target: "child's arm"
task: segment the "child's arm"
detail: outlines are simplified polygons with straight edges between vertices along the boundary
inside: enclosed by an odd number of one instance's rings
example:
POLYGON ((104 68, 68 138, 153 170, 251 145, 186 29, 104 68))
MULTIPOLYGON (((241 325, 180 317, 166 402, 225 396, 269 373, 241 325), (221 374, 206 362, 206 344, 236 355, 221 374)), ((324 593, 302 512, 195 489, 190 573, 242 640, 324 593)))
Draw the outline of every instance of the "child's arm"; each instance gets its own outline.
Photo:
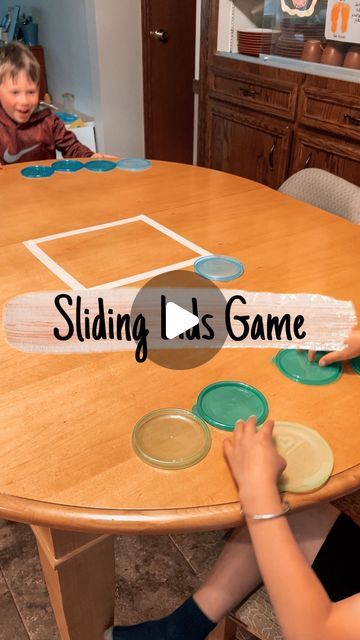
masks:
MULTIPOLYGON (((350 335, 346 342, 346 347, 340 351, 330 352, 322 357, 319 361, 319 366, 325 366, 336 362, 348 360, 360 356, 360 330, 353 330, 350 335)), ((309 360, 314 361, 316 351, 309 351, 309 360)))
MULTIPOLYGON (((357 640, 359 636, 360 616, 360 595, 335 603, 331 602, 317 577, 310 567, 300 551, 285 517, 268 520, 254 520, 249 516, 246 520, 260 570, 285 636, 286 640, 357 640)), ((269 420, 257 433, 255 419, 251 418, 245 423, 238 423, 232 441, 225 441, 225 454, 235 480, 239 488, 240 498, 244 512, 250 514, 281 513, 282 507, 276 484, 278 478, 285 466, 285 461, 278 455, 272 440, 273 423, 269 420)))
POLYGON ((92 157, 94 154, 88 147, 79 142, 75 134, 71 131, 66 129, 65 125, 58 117, 53 114, 52 117, 52 128, 55 146, 57 150, 59 150, 65 158, 73 158, 92 157))

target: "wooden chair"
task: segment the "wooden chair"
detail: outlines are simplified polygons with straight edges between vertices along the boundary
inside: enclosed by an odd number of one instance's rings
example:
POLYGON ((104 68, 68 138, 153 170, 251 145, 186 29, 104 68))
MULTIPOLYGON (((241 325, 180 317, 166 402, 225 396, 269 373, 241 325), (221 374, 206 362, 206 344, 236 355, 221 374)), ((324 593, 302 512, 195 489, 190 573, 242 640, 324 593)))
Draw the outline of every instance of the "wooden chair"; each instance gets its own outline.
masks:
MULTIPOLYGON (((268 595, 263 585, 251 595, 230 615, 223 621, 209 637, 209 640, 283 640, 281 629, 272 606, 268 595)), ((348 515, 360 526, 360 490, 333 502, 334 506, 348 515)))

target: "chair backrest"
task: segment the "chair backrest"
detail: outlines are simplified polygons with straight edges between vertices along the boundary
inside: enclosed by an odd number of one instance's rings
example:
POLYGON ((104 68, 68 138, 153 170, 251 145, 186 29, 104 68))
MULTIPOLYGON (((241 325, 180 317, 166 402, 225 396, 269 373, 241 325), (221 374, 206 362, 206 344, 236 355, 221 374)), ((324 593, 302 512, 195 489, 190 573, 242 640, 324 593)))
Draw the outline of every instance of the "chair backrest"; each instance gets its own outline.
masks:
POLYGON ((309 168, 300 171, 289 178, 280 186, 279 191, 283 193, 333 213, 347 219, 356 224, 360 224, 360 187, 357 186, 341 178, 321 169, 309 168))

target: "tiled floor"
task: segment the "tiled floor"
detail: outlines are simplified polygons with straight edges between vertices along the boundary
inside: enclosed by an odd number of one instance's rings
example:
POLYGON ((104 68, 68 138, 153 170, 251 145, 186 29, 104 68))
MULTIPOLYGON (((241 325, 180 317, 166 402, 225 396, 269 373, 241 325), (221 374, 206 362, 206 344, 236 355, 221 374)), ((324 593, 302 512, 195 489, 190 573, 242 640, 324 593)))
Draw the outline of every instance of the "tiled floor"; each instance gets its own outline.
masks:
MULTIPOLYGON (((151 618, 161 617, 175 608, 194 591, 204 577, 223 547, 225 531, 186 535, 164 536, 135 536, 117 537, 115 546, 117 575, 115 615, 117 623, 128 624, 151 618)), ((0 520, 0 640, 59 640, 58 634, 39 564, 34 536, 28 526, 0 520)))

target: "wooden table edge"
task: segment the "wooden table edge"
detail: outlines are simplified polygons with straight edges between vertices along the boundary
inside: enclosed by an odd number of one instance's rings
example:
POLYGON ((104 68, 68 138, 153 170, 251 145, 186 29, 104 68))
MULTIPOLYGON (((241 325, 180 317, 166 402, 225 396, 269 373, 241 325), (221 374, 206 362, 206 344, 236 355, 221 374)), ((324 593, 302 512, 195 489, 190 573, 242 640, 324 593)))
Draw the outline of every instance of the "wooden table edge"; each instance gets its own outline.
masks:
MULTIPOLYGON (((199 507, 171 509, 108 509, 68 506, 0 494, 0 518, 7 519, 27 524, 48 527, 55 529, 103 534, 157 534, 180 533, 232 528, 242 525, 244 520, 240 510, 239 502, 199 507)), ((287 493, 282 496, 290 502, 292 510, 298 510, 334 500, 357 490, 360 486, 360 464, 331 477, 327 483, 317 491, 301 494, 287 493)))

